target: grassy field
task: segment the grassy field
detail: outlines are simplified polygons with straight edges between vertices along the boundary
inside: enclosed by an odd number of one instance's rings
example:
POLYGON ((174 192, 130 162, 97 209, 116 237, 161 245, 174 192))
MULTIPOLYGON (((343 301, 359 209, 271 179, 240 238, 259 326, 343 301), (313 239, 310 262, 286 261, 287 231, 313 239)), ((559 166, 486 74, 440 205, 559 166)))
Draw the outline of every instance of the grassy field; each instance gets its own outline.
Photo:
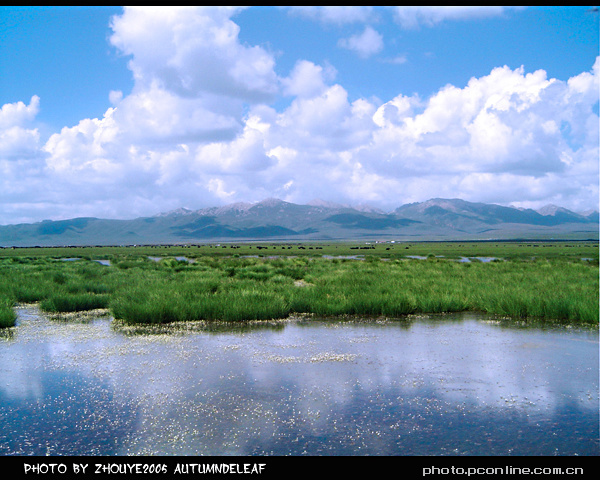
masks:
POLYGON ((292 314, 312 314, 320 316, 338 316, 351 315, 397 317, 413 313, 479 311, 519 319, 537 319, 570 323, 598 324, 599 291, 598 242, 528 242, 364 243, 281 244, 230 244, 214 245, 0 249, 0 327, 11 327, 15 322, 14 304, 37 302, 45 312, 58 313, 108 309, 115 319, 130 324, 164 323, 191 320, 216 320, 237 321, 285 318, 292 314))
POLYGON ((598 242, 586 242, 582 241, 564 242, 531 241, 523 242, 491 242, 404 242, 398 243, 382 242, 282 243, 235 243, 159 246, 38 247, 34 248, 0 248, 0 257, 33 257, 107 259, 117 256, 183 256, 194 258, 207 255, 219 257, 255 255, 262 256, 311 256, 372 255, 389 258, 401 258, 411 255, 426 256, 430 254, 454 259, 466 256, 494 256, 506 259, 526 259, 534 256, 546 258, 591 258, 598 259, 598 242))

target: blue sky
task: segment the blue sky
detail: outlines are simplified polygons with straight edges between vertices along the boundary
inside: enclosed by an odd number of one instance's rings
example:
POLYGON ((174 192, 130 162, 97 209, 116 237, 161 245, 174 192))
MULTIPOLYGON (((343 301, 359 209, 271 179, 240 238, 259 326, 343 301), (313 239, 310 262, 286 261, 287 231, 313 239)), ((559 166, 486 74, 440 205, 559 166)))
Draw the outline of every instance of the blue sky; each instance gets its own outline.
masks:
POLYGON ((121 7, 20 7, 1 7, 0 26, 2 49, 0 56, 0 104, 30 99, 32 95, 39 95, 43 102, 38 118, 58 129, 78 123, 80 119, 101 116, 109 106, 108 95, 109 90, 130 90, 133 84, 131 73, 127 68, 127 58, 120 55, 108 42, 110 17, 122 11, 121 7))
POLYGON ((388 211, 404 203, 444 197, 536 208, 551 203, 582 211, 598 207, 598 14, 585 7, 256 7, 236 9, 125 9, 118 7, 0 7, 0 224, 79 216, 130 218, 182 207, 195 208, 275 197, 300 204, 316 198, 352 205, 367 203, 388 211))

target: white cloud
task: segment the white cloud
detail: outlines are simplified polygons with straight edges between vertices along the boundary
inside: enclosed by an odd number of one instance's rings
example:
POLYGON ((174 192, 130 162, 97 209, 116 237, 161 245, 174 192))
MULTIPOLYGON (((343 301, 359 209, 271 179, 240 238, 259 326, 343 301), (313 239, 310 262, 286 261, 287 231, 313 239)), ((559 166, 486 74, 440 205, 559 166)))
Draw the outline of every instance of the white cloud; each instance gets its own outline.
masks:
MULTIPOLYGON (((132 93, 109 92, 111 106, 101 118, 84 119, 53 134, 43 146, 35 122, 41 99, 5 104, 0 111, 0 199, 5 213, 2 222, 33 220, 27 210, 48 219, 86 215, 128 218, 184 206, 192 208, 237 201, 255 201, 274 196, 301 203, 320 197, 351 204, 371 202, 382 208, 394 208, 406 202, 444 196, 525 206, 553 203, 586 210, 598 203, 598 100, 600 59, 587 71, 565 81, 549 78, 544 70, 527 73, 524 68, 499 67, 462 85, 448 85, 427 99, 400 93, 388 101, 362 98, 351 99, 342 84, 332 84, 337 72, 331 67, 300 59, 284 79, 274 74, 274 58, 262 48, 241 44, 231 9, 170 9, 162 10, 126 9, 123 15, 115 18, 113 42, 130 60, 135 83, 132 93), (277 94, 289 95, 289 104, 276 108, 267 102, 277 94)), ((381 45, 366 36, 359 42, 365 54, 377 52, 381 45)))
MULTIPOLYGON (((113 106, 99 119, 85 119, 50 136, 43 148, 36 146, 36 151, 46 158, 45 175, 51 185, 46 194, 45 208, 52 209, 52 216, 85 214, 93 204, 97 215, 111 214, 119 202, 130 208, 119 216, 151 214, 166 204, 184 202, 192 205, 205 195, 208 202, 217 202, 224 198, 223 189, 216 189, 207 172, 202 170, 209 162, 197 156, 220 143, 220 153, 231 152, 225 160, 219 158, 220 166, 243 176, 248 168, 261 169, 262 163, 270 161, 255 130, 247 126, 244 117, 247 104, 258 104, 274 98, 280 87, 272 56, 262 48, 243 45, 238 38, 239 27, 229 19, 238 9, 214 7, 128 8, 112 20, 113 35, 110 40, 123 54, 131 56, 129 63, 135 82, 132 94, 125 96, 119 91, 109 92, 109 99, 113 106)), ((4 105, 0 119, 0 148, 18 153, 16 142, 25 143, 24 130, 14 130, 37 114, 39 99, 34 97, 29 107, 21 103, 4 105)), ((12 181, 20 181, 12 171, 12 181)))
POLYGON ((397 56, 389 58, 388 58, 381 60, 385 63, 400 65, 405 63, 409 60, 408 59, 405 55, 397 55, 397 56))
POLYGON ((327 82, 334 79, 336 74, 335 69, 329 65, 325 68, 305 60, 300 60, 295 65, 289 77, 281 80, 284 87, 284 93, 287 95, 303 97, 311 97, 321 94, 327 87, 327 82))
POLYGON ((340 39, 338 43, 340 47, 355 51, 361 58, 367 58, 381 51, 384 46, 382 35, 368 25, 361 34, 355 35, 345 39, 340 39))
POLYGON ((415 107, 419 107, 420 103, 419 99, 415 97, 410 98, 403 95, 398 95, 397 97, 379 107, 373 116, 374 122, 380 127, 399 125, 406 119, 413 116, 415 107))
POLYGON ((361 164, 371 172, 386 172, 387 177, 413 181, 415 176, 435 178, 427 173, 445 176, 436 180, 439 185, 447 185, 469 198, 505 203, 513 202, 516 197, 544 203, 560 194, 561 204, 577 206, 581 204, 597 205, 598 151, 598 117, 591 107, 598 102, 598 88, 597 61, 593 69, 566 82, 547 78, 544 70, 526 74, 523 69, 496 68, 487 76, 472 79, 464 88, 449 86, 434 94, 419 111, 415 100, 400 97, 380 107, 373 119, 381 128, 374 133, 370 148, 360 152, 361 164), (584 125, 578 148, 569 147, 569 140, 557 126, 563 123, 578 131, 584 125), (579 173, 579 169, 588 172, 588 181, 579 173))
POLYGON ((44 154, 40 149, 40 134, 38 130, 33 124, 39 109, 39 97, 33 95, 28 106, 21 102, 4 104, 0 110, 0 200, 1 210, 4 215, 10 215, 16 209, 15 205, 27 205, 31 196, 31 192, 43 187, 44 154))
POLYGON ((595 204, 596 188, 587 189, 581 198, 577 192, 597 176, 597 139, 591 134, 598 129, 598 118, 591 108, 597 97, 597 75, 589 72, 569 82, 548 79, 544 70, 525 74, 523 67, 515 70, 503 66, 482 77, 473 79, 463 88, 447 86, 427 100, 401 95, 379 106, 363 99, 359 102, 349 102, 346 91, 339 85, 332 86, 322 94, 311 98, 298 98, 271 123, 266 142, 279 162, 270 169, 276 172, 278 164, 295 175, 293 185, 286 190, 291 199, 299 199, 303 193, 305 201, 320 190, 335 198, 351 203, 370 199, 390 209, 406 201, 424 200, 432 196, 465 196, 474 201, 481 199, 499 203, 514 203, 515 198, 543 203, 558 196, 565 205, 595 204), (584 145, 575 152, 571 149, 557 124, 581 117, 592 127, 584 145), (587 171, 588 179, 579 174, 578 170, 587 171), (518 195, 530 183, 531 189, 518 195), (573 86, 585 84, 581 91, 573 86))
POLYGON ((195 155, 195 163, 194 167, 200 174, 205 173, 211 174, 216 173, 231 175, 239 175, 243 177, 268 168, 272 165, 273 159, 266 154, 264 145, 267 126, 257 117, 251 116, 247 119, 243 133, 231 142, 217 142, 199 146, 195 155))
POLYGON ((340 25, 354 23, 364 23, 373 17, 373 8, 366 6, 295 6, 290 8, 291 13, 322 22, 340 25))
POLYGON ((137 87, 145 89, 158 82, 158 87, 184 97, 191 97, 208 94, 240 99, 251 102, 258 102, 273 98, 277 91, 277 78, 273 70, 274 60, 270 54, 261 48, 242 45, 238 38, 239 28, 230 18, 237 10, 227 7, 155 7, 127 7, 122 15, 114 17, 112 24, 113 32, 111 43, 127 55, 133 55, 128 65, 134 74, 137 87))
POLYGON ((472 79, 465 87, 447 86, 427 100, 401 95, 379 106, 364 99, 350 103, 344 88, 336 84, 320 95, 310 98, 298 98, 272 122, 265 142, 278 162, 268 169, 283 186, 291 179, 283 173, 294 172, 293 183, 286 191, 290 200, 307 200, 325 191, 329 197, 348 203, 370 200, 390 209, 409 201, 423 200, 436 196, 463 196, 467 199, 508 204, 518 199, 530 206, 535 202, 539 206, 551 201, 575 208, 597 204, 598 152, 598 117, 591 108, 598 100, 597 63, 593 69, 566 82, 548 78, 544 70, 526 74, 523 69, 495 68, 489 75, 472 79), (574 121, 583 126, 580 147, 572 148, 560 125, 574 121))
POLYGON ((33 120, 39 111, 39 105, 40 101, 39 96, 35 95, 31 97, 29 105, 26 105, 21 101, 14 103, 4 104, 0 110, 0 129, 8 128, 22 125, 33 120))
POLYGON ((348 102, 348 92, 341 86, 337 84, 330 87, 320 95, 309 98, 297 97, 286 110, 279 115, 270 136, 271 141, 281 142, 285 147, 307 152, 317 156, 326 151, 343 151, 368 141, 373 125, 372 117, 374 110, 370 103, 364 100, 358 100, 352 103, 348 102))
POLYGON ((394 11, 395 21, 404 28, 412 29, 424 25, 430 27, 447 20, 461 20, 501 15, 506 7, 499 6, 397 6, 394 11))
POLYGON ((235 192, 234 191, 230 192, 227 192, 223 189, 225 188, 223 180, 218 178, 211 178, 208 182, 208 190, 216 195, 215 196, 221 200, 228 201, 232 196, 235 192))
POLYGON ((69 172, 69 174, 78 174, 88 169, 96 175, 89 177, 93 180, 102 174, 107 164, 111 163, 111 158, 118 130, 113 118, 114 109, 109 109, 103 119, 84 119, 77 125, 73 127, 64 127, 60 133, 53 134, 42 149, 48 153, 47 165, 49 169, 55 172, 69 172))
POLYGON ((17 126, 13 126, 5 129, 0 129, 0 157, 5 161, 12 159, 22 158, 27 158, 38 155, 40 138, 37 128, 29 129, 17 126))
POLYGON ((123 92, 119 90, 120 91, 115 91, 113 90, 109 92, 109 100, 112 105, 116 105, 122 100, 123 96, 123 92))
POLYGON ((160 87, 155 82, 146 89, 140 89, 120 101, 114 115, 121 131, 132 141, 146 143, 182 141, 191 139, 206 140, 233 138, 242 128, 241 117, 243 113, 243 103, 219 96, 197 94, 195 97, 183 97, 160 87))

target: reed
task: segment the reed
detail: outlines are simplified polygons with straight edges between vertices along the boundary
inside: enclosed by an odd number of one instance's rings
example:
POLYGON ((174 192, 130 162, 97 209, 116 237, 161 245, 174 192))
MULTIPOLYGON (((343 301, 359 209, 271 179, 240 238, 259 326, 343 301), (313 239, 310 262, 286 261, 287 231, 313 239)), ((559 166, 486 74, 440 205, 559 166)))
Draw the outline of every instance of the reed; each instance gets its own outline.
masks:
POLYGON ((54 313, 69 312, 75 312, 107 308, 109 304, 109 295, 104 295, 88 293, 66 294, 53 294, 46 298, 40 302, 40 308, 45 311, 54 313))
POLYGON ((5 297, 0 297, 0 328, 6 328, 15 326, 16 322, 17 316, 13 308, 13 302, 5 297))
POLYGON ((413 313, 477 311, 520 319, 541 319, 573 323, 598 324, 598 263, 558 255, 555 249, 553 254, 533 260, 520 257, 509 261, 463 263, 431 255, 425 260, 414 260, 391 255, 384 260, 376 255, 370 255, 363 260, 332 259, 313 257, 248 258, 213 255, 197 256, 193 264, 169 259, 157 262, 133 255, 112 256, 110 268, 89 260, 69 262, 46 258, 0 258, 0 298, 7 299, 0 307, 2 317, 10 324, 12 316, 10 305, 16 302, 39 302, 42 309, 51 312, 68 312, 109 307, 115 318, 127 323, 168 323, 191 320, 218 320, 235 321, 283 318, 295 313, 323 316, 351 315, 397 317, 413 313))

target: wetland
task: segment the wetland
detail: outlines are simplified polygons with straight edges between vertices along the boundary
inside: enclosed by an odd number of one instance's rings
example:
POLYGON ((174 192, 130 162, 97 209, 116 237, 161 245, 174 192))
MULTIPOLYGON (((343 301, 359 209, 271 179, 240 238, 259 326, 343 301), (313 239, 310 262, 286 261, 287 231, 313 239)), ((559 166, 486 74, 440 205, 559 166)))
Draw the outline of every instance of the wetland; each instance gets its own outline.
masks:
POLYGON ((19 307, 19 332, 0 343, 0 455, 587 455, 598 455, 598 331, 590 328, 538 327, 510 324, 477 313, 412 316, 399 320, 339 320, 298 317, 284 321, 238 325, 199 322, 147 328, 114 327, 109 316, 92 315, 77 321, 59 321, 41 313, 36 306, 19 307))
POLYGON ((252 245, 55 249, 4 249, 0 251, 0 345, 0 455, 600 455, 598 380, 598 243, 571 244, 499 244, 252 245))

